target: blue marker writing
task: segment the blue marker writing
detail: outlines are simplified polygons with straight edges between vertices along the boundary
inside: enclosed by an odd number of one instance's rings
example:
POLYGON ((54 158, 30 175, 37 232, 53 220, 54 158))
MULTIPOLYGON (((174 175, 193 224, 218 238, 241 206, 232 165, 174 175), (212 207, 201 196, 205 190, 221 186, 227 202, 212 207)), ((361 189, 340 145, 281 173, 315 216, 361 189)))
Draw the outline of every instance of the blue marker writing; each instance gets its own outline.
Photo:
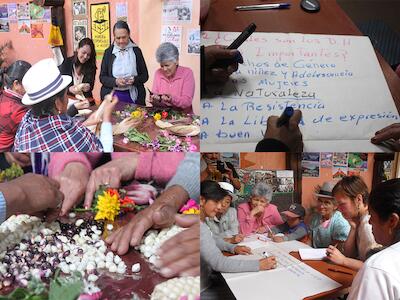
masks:
POLYGON ((294 114, 294 110, 293 107, 286 107, 281 116, 278 118, 277 123, 277 127, 280 127, 284 125, 287 125, 290 119, 293 115, 294 114))

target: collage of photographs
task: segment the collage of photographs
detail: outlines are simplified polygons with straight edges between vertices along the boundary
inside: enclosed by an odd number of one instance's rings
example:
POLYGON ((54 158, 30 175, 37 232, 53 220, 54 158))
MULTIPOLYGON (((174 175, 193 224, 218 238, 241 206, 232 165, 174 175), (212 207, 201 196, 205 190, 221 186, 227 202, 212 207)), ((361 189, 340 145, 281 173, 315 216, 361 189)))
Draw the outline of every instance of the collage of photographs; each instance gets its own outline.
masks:
POLYGON ((400 0, 0 0, 0 300, 361 300, 400 300, 400 0))

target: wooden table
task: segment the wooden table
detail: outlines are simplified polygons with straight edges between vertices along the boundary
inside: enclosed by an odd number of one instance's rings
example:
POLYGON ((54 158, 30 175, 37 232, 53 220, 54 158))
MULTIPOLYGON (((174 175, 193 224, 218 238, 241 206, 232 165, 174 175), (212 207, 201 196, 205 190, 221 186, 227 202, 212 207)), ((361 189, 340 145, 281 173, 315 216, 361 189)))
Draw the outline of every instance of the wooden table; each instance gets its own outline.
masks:
MULTIPOLYGON (((202 31, 227 31, 240 32, 253 21, 257 26, 257 31, 262 32, 292 32, 314 34, 324 34, 363 35, 347 15, 334 0, 320 0, 321 8, 320 12, 311 14, 302 10, 300 6, 300 0, 285 1, 292 4, 290 9, 278 9, 259 11, 236 11, 235 7, 239 5, 261 4, 263 2, 256 0, 211 0, 211 4, 208 16, 202 27, 202 31)), ((377 56, 398 111, 400 112, 400 79, 378 52, 377 56)), ((269 1, 272 2, 280 2, 278 1, 269 1)))
MULTIPOLYGON (((127 143, 123 143, 124 137, 123 135, 114 136, 114 144, 113 142, 115 152, 152 152, 153 150, 152 148, 148 148, 144 147, 137 143, 131 142, 127 143)), ((151 138, 155 138, 159 133, 160 129, 155 125, 154 119, 149 117, 145 119, 143 123, 136 128, 141 132, 147 132, 151 138)), ((200 143, 199 138, 199 136, 192 137, 192 143, 196 145, 198 150, 200 147, 200 143)), ((116 104, 116 110, 123 110, 127 104, 121 102, 116 104)), ((93 106, 89 109, 95 110, 100 103, 96 100, 96 106, 93 106)), ((117 122, 117 118, 114 116, 112 119, 113 126, 117 122)))
MULTIPOLYGON (((326 261, 310 261, 312 260, 304 261, 300 259, 299 252, 292 252, 289 254, 317 271, 325 275, 335 281, 341 284, 342 286, 336 289, 325 292, 315 295, 304 298, 304 300, 311 300, 320 299, 318 300, 326 299, 326 300, 341 296, 348 293, 348 289, 351 285, 354 278, 357 272, 351 269, 333 264, 326 261), (332 268, 343 271, 347 273, 351 273, 352 275, 342 273, 328 270, 328 268, 332 268)), ((234 254, 227 252, 222 252, 226 256, 233 256, 234 254)))

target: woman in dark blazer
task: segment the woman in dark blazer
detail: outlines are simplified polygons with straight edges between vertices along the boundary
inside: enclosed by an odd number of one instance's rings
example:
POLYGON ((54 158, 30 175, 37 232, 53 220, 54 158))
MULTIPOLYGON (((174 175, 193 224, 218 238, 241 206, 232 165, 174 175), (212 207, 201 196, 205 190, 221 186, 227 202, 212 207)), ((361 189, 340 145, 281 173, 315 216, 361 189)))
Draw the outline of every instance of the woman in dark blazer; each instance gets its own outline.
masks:
POLYGON ((82 94, 87 98, 93 98, 92 89, 93 91, 96 72, 96 54, 94 45, 93 41, 89 38, 84 38, 79 42, 78 47, 73 56, 66 59, 64 61, 59 67, 60 73, 63 75, 70 75, 73 79, 71 83, 68 88, 68 94, 73 95, 84 93, 82 94))
POLYGON ((118 98, 120 102, 133 103, 141 105, 145 105, 146 92, 144 86, 149 77, 147 67, 142 53, 140 49, 130 38, 130 30, 128 24, 123 21, 118 21, 114 26, 113 30, 114 38, 114 43, 105 51, 101 67, 100 80, 102 84, 101 95, 102 99, 114 89, 114 93, 118 98))

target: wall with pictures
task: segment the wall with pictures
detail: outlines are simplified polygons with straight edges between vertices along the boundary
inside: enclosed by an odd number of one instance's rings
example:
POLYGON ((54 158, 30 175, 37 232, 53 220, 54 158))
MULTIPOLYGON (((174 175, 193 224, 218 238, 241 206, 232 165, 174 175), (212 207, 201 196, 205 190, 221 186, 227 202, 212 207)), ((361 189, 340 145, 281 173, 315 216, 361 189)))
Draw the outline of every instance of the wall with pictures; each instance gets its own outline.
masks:
MULTIPOLYGON (((302 180, 302 203, 305 208, 310 208, 316 205, 316 199, 314 195, 315 187, 320 186, 326 181, 334 180, 334 177, 338 170, 329 164, 325 164, 326 167, 322 167, 321 168, 321 163, 319 163, 319 175, 316 177, 306 177, 303 173, 302 180)), ((359 173, 367 185, 370 190, 371 188, 373 172, 374 158, 374 153, 367 153, 368 158, 366 168, 363 168, 359 173)), ((322 166, 324 166, 323 162, 322 166)))
POLYGON ((240 167, 248 169, 255 169, 278 170, 286 170, 286 153, 282 152, 275 152, 277 153, 269 152, 264 153, 260 152, 251 152, 249 153, 240 153, 240 167))
MULTIPOLYGON (((110 2, 110 6, 111 28, 116 21, 116 7, 118 3, 127 3, 128 7, 128 20, 131 30, 131 37, 139 46, 142 50, 149 70, 150 78, 146 85, 151 89, 154 73, 159 67, 155 59, 155 52, 161 40, 162 27, 163 23, 162 17, 163 5, 164 0, 112 0, 108 1, 100 0, 87 0, 87 9, 88 31, 89 35, 91 31, 90 24, 90 4, 110 2)), ((20 34, 18 30, 18 23, 10 23, 10 32, 0 32, 0 44, 5 41, 12 40, 18 59, 22 59, 34 64, 41 59, 54 56, 47 42, 50 29, 50 23, 43 23, 43 38, 32 38, 30 34, 20 34)), ((191 68, 195 74, 196 84, 196 92, 193 106, 196 113, 199 113, 200 85, 200 59, 199 55, 191 54, 187 54, 187 40, 189 30, 195 29, 199 29, 198 21, 199 19, 199 1, 194 1, 183 0, 182 3, 193 3, 192 8, 191 20, 178 25, 182 27, 180 64, 191 68)), ((67 44, 68 56, 73 55, 73 19, 86 19, 73 16, 72 8, 72 0, 67 0, 64 5, 66 26, 66 38, 63 42, 67 44)), ((101 58, 97 62, 98 68, 96 76, 97 79, 95 84, 94 93, 94 98, 100 98, 100 91, 101 85, 98 79, 101 65, 101 58)), ((27 3, 27 1, 19 0, 2 0, 0 5, 4 3, 27 3)), ((113 40, 111 31, 111 41, 113 40)))

